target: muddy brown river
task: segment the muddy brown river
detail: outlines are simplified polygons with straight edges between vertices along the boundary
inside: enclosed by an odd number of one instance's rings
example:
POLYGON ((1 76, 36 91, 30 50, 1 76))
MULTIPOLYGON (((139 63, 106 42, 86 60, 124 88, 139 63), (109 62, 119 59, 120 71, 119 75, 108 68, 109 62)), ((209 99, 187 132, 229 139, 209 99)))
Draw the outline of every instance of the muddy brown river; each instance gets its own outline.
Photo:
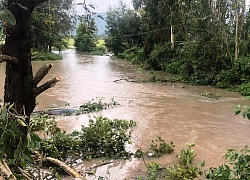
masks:
MULTIPOLYGON (((62 107, 67 103, 72 107, 76 107, 94 98, 102 98, 107 103, 112 98, 122 105, 95 113, 76 116, 65 116, 57 118, 59 126, 69 132, 88 124, 88 119, 97 115, 101 115, 112 119, 117 118, 137 121, 138 125, 132 129, 132 138, 133 144, 127 148, 132 151, 140 148, 144 151, 148 150, 152 139, 156 139, 160 135, 167 143, 174 142, 175 146, 175 150, 173 154, 147 160, 146 162, 154 161, 163 164, 172 163, 177 161, 176 155, 184 148, 186 143, 196 143, 194 148, 197 155, 195 163, 200 163, 205 159, 207 167, 217 166, 223 162, 222 157, 228 148, 242 149, 246 145, 250 145, 250 122, 240 116, 234 116, 233 106, 238 104, 245 105, 250 105, 250 101, 236 93, 229 92, 224 90, 201 86, 193 86, 177 83, 141 83, 129 82, 125 80, 119 80, 125 77, 134 77, 142 79, 150 78, 150 74, 139 69, 122 60, 112 60, 107 56, 87 56, 77 53, 73 50, 68 50, 63 52, 63 60, 52 62, 54 66, 46 77, 46 81, 56 76, 60 77, 60 82, 54 87, 41 94, 37 99, 37 105, 36 110, 47 109, 51 107, 62 107), (222 96, 218 100, 201 96, 203 92, 216 94, 222 96)), ((100 176, 107 177, 112 180, 125 178, 130 179, 140 170, 146 170, 142 159, 132 159, 130 160, 113 161, 109 164, 98 168, 96 172, 96 176, 100 176)), ((0 64, 0 98, 3 99, 3 88, 5 69, 5 64, 0 64)), ((82 169, 87 168, 93 165, 100 164, 100 160, 83 162, 82 169)), ((43 62, 33 62, 33 68, 35 72, 43 62)), ((87 179, 94 179, 95 177, 91 176, 87 179)))

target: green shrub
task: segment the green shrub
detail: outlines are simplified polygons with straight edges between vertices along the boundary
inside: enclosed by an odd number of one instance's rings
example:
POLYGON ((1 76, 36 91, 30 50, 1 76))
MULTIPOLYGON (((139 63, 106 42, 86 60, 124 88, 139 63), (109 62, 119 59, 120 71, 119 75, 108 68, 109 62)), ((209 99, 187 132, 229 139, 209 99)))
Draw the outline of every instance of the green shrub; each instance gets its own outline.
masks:
POLYGON ((228 164, 224 164, 216 168, 211 167, 206 175, 207 180, 208 179, 219 180, 246 180, 250 179, 250 151, 247 146, 245 148, 239 151, 231 149, 227 150, 227 152, 224 158, 229 161, 229 166, 228 164))
POLYGON ((121 120, 117 119, 113 120, 103 117, 95 117, 95 120, 90 119, 88 127, 82 126, 81 131, 75 131, 72 133, 68 134, 64 131, 57 129, 52 134, 51 138, 43 140, 39 149, 42 154, 63 160, 67 160, 68 158, 75 159, 90 159, 98 157, 113 158, 125 158, 129 157, 132 153, 126 151, 125 146, 127 143, 131 143, 131 137, 130 133, 126 133, 126 130, 131 127, 137 124, 133 121, 121 120))
POLYGON ((52 52, 37 52, 33 51, 32 54, 33 60, 38 61, 53 60, 60 60, 62 59, 62 55, 56 54, 52 52))

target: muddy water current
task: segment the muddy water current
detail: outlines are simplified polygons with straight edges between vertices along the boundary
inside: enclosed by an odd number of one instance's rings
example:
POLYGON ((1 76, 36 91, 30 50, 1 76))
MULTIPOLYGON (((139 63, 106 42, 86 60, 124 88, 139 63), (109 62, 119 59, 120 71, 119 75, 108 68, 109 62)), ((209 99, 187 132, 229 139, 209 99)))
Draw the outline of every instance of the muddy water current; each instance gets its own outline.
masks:
MULTIPOLYGON (((233 106, 239 104, 246 105, 250 105, 250 101, 236 93, 204 86, 193 86, 176 83, 140 83, 130 82, 122 79, 132 78, 141 79, 147 79, 153 76, 121 60, 112 60, 107 56, 88 56, 76 53, 73 49, 63 52, 63 60, 52 62, 54 66, 46 77, 46 81, 56 76, 60 77, 60 82, 54 87, 41 94, 37 99, 37 105, 36 110, 47 109, 51 107, 63 107, 66 103, 72 107, 76 107, 93 98, 102 98, 107 103, 112 98, 122 105, 96 113, 76 116, 59 116, 57 119, 59 126, 69 132, 75 129, 80 129, 82 125, 87 125, 89 119, 97 115, 101 115, 112 119, 117 118, 137 121, 137 127, 132 128, 132 138, 133 144, 127 148, 132 151, 140 148, 144 151, 148 150, 152 139, 156 139, 159 135, 168 142, 173 141, 175 145, 175 150, 173 154, 147 160, 146 162, 153 161, 164 164, 172 163, 178 160, 176 156, 187 142, 197 144, 194 148, 197 154, 196 163, 206 160, 206 167, 217 166, 223 162, 222 157, 228 148, 242 149, 245 145, 250 145, 250 122, 240 116, 234 116, 233 106), (218 100, 201 96, 201 92, 213 93, 221 96, 218 100)), ((111 179, 132 179, 135 174, 146 169, 142 159, 133 159, 129 160, 113 161, 109 164, 97 169, 97 176, 105 176, 111 179)), ((0 98, 3 98, 3 94, 4 74, 5 64, 0 64, 0 98)), ((83 162, 83 169, 94 165, 101 164, 99 160, 83 162)), ((33 68, 35 72, 43 62, 33 62, 33 68)), ((91 175, 88 179, 94 179, 91 175)))

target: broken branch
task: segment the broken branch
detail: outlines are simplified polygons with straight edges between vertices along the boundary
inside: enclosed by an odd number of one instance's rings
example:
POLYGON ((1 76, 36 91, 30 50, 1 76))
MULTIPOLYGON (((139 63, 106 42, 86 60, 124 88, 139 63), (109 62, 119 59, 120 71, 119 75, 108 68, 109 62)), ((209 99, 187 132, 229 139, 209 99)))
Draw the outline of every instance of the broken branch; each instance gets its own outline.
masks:
POLYGON ((80 178, 86 180, 86 178, 78 173, 70 167, 65 163, 57 159, 50 157, 46 157, 46 159, 47 161, 56 165, 62 168, 63 168, 64 171, 75 178, 80 178))
POLYGON ((17 180, 15 176, 13 174, 5 161, 5 159, 2 159, 0 162, 0 178, 3 176, 9 180, 17 180))
POLYGON ((14 64, 18 64, 18 59, 15 57, 10 56, 6 55, 0 55, 0 63, 5 62, 9 62, 14 64))
POLYGON ((59 80, 58 76, 57 78, 56 76, 55 78, 49 81, 48 81, 42 85, 34 89, 34 93, 36 97, 37 96, 43 92, 51 87, 55 86, 55 85, 59 80))
POLYGON ((51 68, 52 68, 53 64, 52 63, 50 64, 44 64, 41 66, 40 67, 34 77, 33 80, 36 85, 45 77, 51 68))

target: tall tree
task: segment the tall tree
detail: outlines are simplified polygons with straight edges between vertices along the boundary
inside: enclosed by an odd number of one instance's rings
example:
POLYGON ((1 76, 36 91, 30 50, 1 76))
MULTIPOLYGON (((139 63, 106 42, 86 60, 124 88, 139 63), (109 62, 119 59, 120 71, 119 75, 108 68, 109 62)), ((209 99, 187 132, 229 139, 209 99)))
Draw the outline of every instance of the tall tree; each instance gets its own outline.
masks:
POLYGON ((114 52, 115 55, 124 51, 124 50, 132 48, 135 45, 140 41, 140 37, 137 32, 140 32, 140 25, 141 21, 137 14, 132 10, 127 7, 121 0, 120 3, 118 7, 113 9, 111 8, 108 10, 106 20, 107 24, 106 26, 107 30, 106 33, 108 37, 105 41, 106 45, 109 50, 114 52))
POLYGON ((40 5, 35 8, 32 14, 31 22, 32 26, 31 27, 31 31, 33 35, 33 46, 39 50, 47 50, 51 51, 52 50, 52 46, 57 43, 59 39, 64 39, 71 34, 73 28, 76 20, 75 13, 75 11, 73 7, 73 0, 50 0, 45 3, 40 4, 40 5))
MULTIPOLYGON (((33 74, 31 62, 31 54, 30 52, 32 44, 31 32, 30 31, 31 18, 31 14, 35 7, 46 0, 8 0, 8 9, 13 15, 16 22, 15 24, 13 23, 5 22, 4 25, 6 37, 5 44, 1 47, 2 55, 0 55, 0 63, 6 62, 6 74, 4 92, 4 102, 12 104, 15 111, 13 113, 20 115, 24 115, 25 119, 25 123, 27 126, 20 126, 19 128, 21 136, 19 137, 18 142, 14 142, 10 141, 8 146, 12 146, 12 155, 13 157, 13 152, 17 152, 16 149, 25 146, 27 138, 28 128, 30 116, 35 107, 36 103, 36 97, 44 91, 51 87, 57 83, 59 79, 57 77, 39 86, 38 84, 45 76, 48 72, 52 65, 52 64, 42 66, 34 76, 33 74)), ((1 159, 2 162, 2 156, 1 159)))

